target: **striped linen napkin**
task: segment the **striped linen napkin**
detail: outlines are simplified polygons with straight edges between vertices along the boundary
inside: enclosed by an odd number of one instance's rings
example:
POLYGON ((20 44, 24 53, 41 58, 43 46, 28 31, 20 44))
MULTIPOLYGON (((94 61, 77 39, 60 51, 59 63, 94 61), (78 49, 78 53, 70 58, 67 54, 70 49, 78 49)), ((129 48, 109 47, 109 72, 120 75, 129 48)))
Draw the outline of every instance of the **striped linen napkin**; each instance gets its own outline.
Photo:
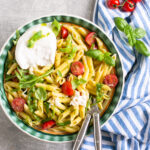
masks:
MULTIPOLYGON (((140 54, 128 45, 128 44, 122 33, 117 30, 113 21, 114 17, 129 18, 126 20, 130 20, 130 24, 135 27, 140 27, 144 29, 148 34, 142 39, 147 45, 150 50, 150 0, 144 0, 137 4, 136 8, 133 13, 122 12, 119 10, 112 10, 107 8, 105 4, 105 0, 98 0, 95 12, 94 18, 94 22, 100 26, 112 39, 116 45, 118 49, 122 59, 123 64, 123 68, 125 75, 125 85, 122 97, 118 106, 114 114, 111 118, 102 128, 102 146, 103 150, 109 150, 113 149, 122 150, 150 150, 150 57, 145 57, 140 54)), ((94 144, 94 140, 93 135, 89 135, 91 136, 86 137, 82 146, 80 150, 95 150, 94 144)))

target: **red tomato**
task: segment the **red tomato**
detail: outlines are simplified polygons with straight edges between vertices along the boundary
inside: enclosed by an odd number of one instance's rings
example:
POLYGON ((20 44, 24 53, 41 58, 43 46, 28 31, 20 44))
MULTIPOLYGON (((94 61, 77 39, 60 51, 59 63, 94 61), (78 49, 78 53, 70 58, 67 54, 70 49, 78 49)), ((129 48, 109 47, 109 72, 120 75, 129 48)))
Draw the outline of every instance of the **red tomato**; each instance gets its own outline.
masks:
POLYGON ((62 25, 61 31, 61 35, 63 39, 67 38, 68 34, 68 30, 64 27, 62 25))
POLYGON ((107 0, 107 6, 112 9, 114 9, 118 8, 120 4, 119 0, 107 0))
POLYGON ((67 95, 70 96, 72 96, 74 93, 74 91, 73 91, 71 82, 67 81, 63 83, 62 88, 62 92, 67 95))
POLYGON ((116 86, 118 83, 118 79, 116 75, 114 74, 109 74, 111 75, 106 75, 104 80, 104 84, 105 84, 112 88, 116 87, 116 86))
POLYGON ((133 1, 131 0, 127 0, 122 7, 122 10, 129 12, 131 12, 135 9, 135 5, 133 1))
POLYGON ((143 0, 131 0, 136 3, 138 2, 141 2, 143 0))
POLYGON ((72 74, 76 75, 76 76, 80 75, 84 73, 84 65, 79 61, 77 61, 73 63, 72 62, 71 69, 72 74))
POLYGON ((51 121, 48 121, 42 124, 42 129, 45 129, 43 130, 48 129, 54 126, 56 123, 54 120, 49 120, 51 121))
POLYGON ((90 32, 85 38, 86 43, 90 46, 92 46, 93 43, 95 43, 95 32, 90 32))
POLYGON ((11 105, 14 110, 14 111, 19 112, 25 111, 24 110, 24 104, 27 102, 22 98, 16 98, 13 100, 11 105))

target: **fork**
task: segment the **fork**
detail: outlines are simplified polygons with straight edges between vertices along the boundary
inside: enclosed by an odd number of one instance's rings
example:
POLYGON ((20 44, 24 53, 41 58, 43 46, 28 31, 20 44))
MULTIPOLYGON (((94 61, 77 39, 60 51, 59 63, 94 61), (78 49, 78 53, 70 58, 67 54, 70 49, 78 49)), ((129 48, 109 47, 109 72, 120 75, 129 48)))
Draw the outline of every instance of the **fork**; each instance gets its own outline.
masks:
MULTIPOLYGON (((101 141, 101 137, 100 122, 100 115, 99 115, 100 113, 97 105, 93 105, 91 109, 91 110, 88 111, 84 121, 83 122, 80 130, 78 134, 75 142, 73 148, 73 150, 79 150, 80 147, 84 139, 86 132, 88 128, 88 126, 92 117, 93 117, 94 131, 94 137, 95 149, 97 150, 101 150, 101 145, 102 147, 101 141)), ((94 98, 94 103, 96 103, 96 101, 94 98)))

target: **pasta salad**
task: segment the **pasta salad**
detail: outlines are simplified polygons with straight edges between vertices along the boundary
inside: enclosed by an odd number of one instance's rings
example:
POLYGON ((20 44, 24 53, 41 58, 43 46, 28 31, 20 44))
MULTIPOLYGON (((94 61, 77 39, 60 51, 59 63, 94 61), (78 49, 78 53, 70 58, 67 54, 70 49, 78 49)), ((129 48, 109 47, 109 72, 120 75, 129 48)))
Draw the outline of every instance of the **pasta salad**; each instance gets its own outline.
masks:
POLYGON ((91 107, 93 105, 98 105, 101 116, 108 107, 112 99, 118 80, 115 71, 116 54, 110 53, 103 41, 95 33, 75 24, 59 22, 55 19, 52 23, 43 23, 35 26, 27 30, 24 34, 20 36, 19 31, 16 31, 16 39, 14 42, 14 47, 8 52, 8 56, 5 64, 4 79, 4 86, 6 95, 12 109, 16 112, 17 116, 30 126, 43 132, 59 135, 73 133, 77 132, 80 128, 87 112, 91 107), (93 99, 96 99, 96 103, 92 103, 93 99))

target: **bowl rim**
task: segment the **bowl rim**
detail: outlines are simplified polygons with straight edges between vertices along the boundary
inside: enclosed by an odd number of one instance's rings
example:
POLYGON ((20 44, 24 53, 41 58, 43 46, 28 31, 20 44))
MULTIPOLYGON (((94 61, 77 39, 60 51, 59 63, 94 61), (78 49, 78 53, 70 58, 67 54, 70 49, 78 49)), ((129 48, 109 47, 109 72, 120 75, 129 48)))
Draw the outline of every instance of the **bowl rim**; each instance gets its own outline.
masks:
MULTIPOLYGON (((119 98, 117 99, 119 99, 112 113, 107 119, 101 126, 101 128, 104 126, 116 111, 116 109, 118 106, 123 93, 125 78, 123 67, 123 65, 122 61, 121 56, 118 49, 115 44, 111 38, 109 38, 108 34, 101 28, 96 24, 93 22, 83 17, 76 15, 64 13, 51 13, 47 15, 44 15, 37 17, 34 18, 29 21, 25 22, 23 25, 19 26, 16 30, 20 30, 22 28, 26 25, 36 20, 38 20, 42 18, 45 18, 53 16, 55 17, 56 16, 73 17, 77 19, 80 19, 91 24, 97 28, 108 38, 114 47, 119 57, 120 62, 122 71, 122 87, 119 98)), ((7 112, 2 103, 2 98, 3 96, 0 88, 0 105, 2 109, 7 117, 12 123, 14 125, 20 130, 24 133, 30 136, 31 137, 32 137, 41 141, 47 142, 50 143, 67 143, 75 141, 75 138, 74 140, 62 141, 52 141, 44 139, 42 139, 29 133, 24 130, 14 121, 12 119, 7 112)), ((15 31, 7 38, 6 43, 5 41, 3 45, 0 49, 0 57, 2 53, 10 39, 15 33, 17 31, 15 31)), ((90 135, 94 133, 88 133, 90 134, 86 134, 85 137, 90 135)))

